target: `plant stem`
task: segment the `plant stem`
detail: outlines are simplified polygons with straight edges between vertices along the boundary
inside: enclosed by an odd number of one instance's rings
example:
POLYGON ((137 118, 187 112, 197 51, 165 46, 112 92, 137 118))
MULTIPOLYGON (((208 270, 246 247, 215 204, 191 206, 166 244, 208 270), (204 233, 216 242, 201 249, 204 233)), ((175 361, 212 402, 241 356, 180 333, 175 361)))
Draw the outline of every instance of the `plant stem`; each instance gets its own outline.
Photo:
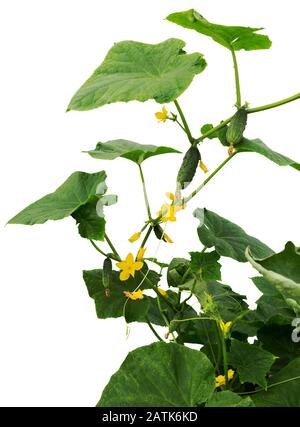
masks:
POLYGON ((298 99, 300 99, 300 93, 297 93, 297 94, 279 101, 269 104, 268 104, 258 107, 247 109, 247 111, 249 114, 263 111, 281 106, 294 101, 298 99))
POLYGON ((152 231, 152 226, 150 225, 144 238, 141 244, 140 248, 144 248, 147 241, 148 241, 148 237, 149 238, 152 231))
POLYGON ((221 345, 222 354, 223 358, 223 365, 225 380, 225 389, 227 389, 229 381, 228 380, 228 364, 227 351, 225 338, 223 332, 220 328, 218 324, 217 324, 221 345))
POLYGON ((116 257, 119 262, 121 259, 121 258, 118 253, 111 241, 107 235, 106 233, 105 235, 105 239, 108 244, 110 247, 112 251, 116 257))
POLYGON ((196 138, 196 142, 201 142, 206 138, 210 136, 219 130, 220 130, 226 126, 232 120, 233 116, 232 116, 228 118, 220 123, 220 124, 213 128, 209 131, 197 139, 196 138))
POLYGON ((187 203, 201 191, 207 184, 223 167, 235 156, 236 152, 235 152, 224 161, 216 168, 214 172, 212 172, 210 176, 198 187, 187 197, 183 199, 185 204, 187 203))
POLYGON ((190 142, 193 143, 194 141, 189 127, 184 114, 177 100, 175 100, 174 103, 180 116, 186 133, 190 142))
POLYGON ((241 95, 240 82, 238 66, 236 55, 234 50, 231 50, 234 67, 235 78, 236 92, 236 107, 239 109, 241 106, 241 95))
MULTIPOLYGON (((107 254, 103 251, 95 244, 93 240, 89 239, 91 240, 89 240, 93 247, 101 254, 105 257, 108 257, 108 254, 107 254)), ((112 258, 111 256, 110 258, 112 258)))
MULTIPOLYGON (((158 296, 157 300, 158 308, 163 319, 165 323, 169 330, 170 330, 170 323, 168 319, 164 313, 161 306, 159 295, 158 296)), ((175 343, 177 343, 176 338, 173 332, 171 332, 171 334, 175 343)))
POLYGON ((146 188, 145 180, 142 168, 140 164, 138 164, 140 175, 142 183, 143 189, 144 198, 147 211, 149 221, 152 221, 152 217, 151 212, 149 201, 146 188))
POLYGON ((148 317, 146 317, 146 321, 149 327, 155 336, 158 340, 164 342, 164 341, 159 335, 154 328, 150 321, 148 317))

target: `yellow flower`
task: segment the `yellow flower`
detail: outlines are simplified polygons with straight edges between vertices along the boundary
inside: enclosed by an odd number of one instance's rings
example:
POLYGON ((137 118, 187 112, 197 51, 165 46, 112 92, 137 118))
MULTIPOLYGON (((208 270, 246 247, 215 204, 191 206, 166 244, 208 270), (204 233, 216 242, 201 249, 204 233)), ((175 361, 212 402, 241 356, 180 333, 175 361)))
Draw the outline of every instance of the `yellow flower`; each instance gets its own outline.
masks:
POLYGON ((140 238, 141 234, 141 232, 136 232, 138 233, 134 233, 128 240, 130 240, 128 241, 132 243, 136 241, 140 238))
POLYGON ((120 274, 120 279, 121 281, 125 281, 129 279, 130 275, 134 278, 135 272, 136 271, 141 270, 143 266, 143 262, 137 261, 135 261, 132 253, 129 253, 124 261, 119 262, 115 265, 121 270, 122 270, 120 274))
MULTIPOLYGON (((215 378, 215 387, 217 388, 225 385, 226 384, 226 380, 224 375, 220 375, 215 378)), ((234 370, 230 369, 229 369, 227 373, 228 379, 230 382, 233 378, 234 374, 234 370)))
POLYGON ((222 319, 219 323, 220 327, 224 334, 225 336, 228 333, 232 325, 232 322, 230 321, 225 323, 222 319))
POLYGON ((165 233, 163 233, 163 237, 164 241, 171 244, 174 243, 172 239, 165 233))
POLYGON ((160 294, 161 295, 164 297, 167 296, 167 292, 163 289, 161 288, 157 288, 157 290, 160 294))
POLYGON ((199 166, 204 173, 208 173, 209 171, 207 167, 202 160, 201 160, 199 164, 199 166))
POLYGON ((167 192, 166 195, 171 201, 175 201, 175 195, 173 193, 169 192, 167 192))
POLYGON ((141 261, 144 257, 145 251, 146 253, 146 248, 143 248, 141 247, 138 252, 137 255, 136 259, 137 261, 141 261))
POLYGON ((130 299, 135 301, 136 300, 142 299, 144 298, 143 293, 143 291, 139 289, 138 291, 133 292, 125 291, 123 292, 126 297, 130 299))
POLYGON ((164 105, 161 112, 156 112, 155 115, 159 122, 161 122, 165 123, 168 118, 168 112, 165 106, 164 105))
POLYGON ((176 221, 175 212, 175 205, 163 204, 159 213, 158 214, 158 215, 162 215, 162 219, 161 217, 162 222, 166 222, 171 221, 169 222, 174 222, 176 221))

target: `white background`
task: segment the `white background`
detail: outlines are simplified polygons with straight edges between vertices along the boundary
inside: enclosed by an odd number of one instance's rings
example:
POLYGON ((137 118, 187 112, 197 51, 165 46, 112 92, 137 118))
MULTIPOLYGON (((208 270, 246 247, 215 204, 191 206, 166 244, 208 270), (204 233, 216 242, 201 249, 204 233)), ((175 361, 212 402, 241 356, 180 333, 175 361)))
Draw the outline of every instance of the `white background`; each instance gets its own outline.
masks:
MULTIPOLYGON (((194 7, 209 20, 230 25, 264 26, 273 41, 273 48, 268 51, 238 53, 243 99, 255 106, 274 101, 299 92, 300 61, 299 56, 299 2, 291 0, 282 1, 194 0, 111 1, 81 0, 12 0, 1 3, 0 20, 1 55, 0 77, 1 111, 1 207, 0 384, 0 406, 94 406, 110 376, 117 369, 129 350, 154 341, 145 325, 132 324, 130 336, 126 340, 124 320, 100 320, 96 318, 93 302, 88 296, 81 275, 81 269, 100 268, 101 260, 87 241, 80 239, 72 219, 35 226, 4 226, 6 221, 27 205, 56 188, 75 170, 94 172, 104 169, 108 172, 109 192, 119 194, 119 204, 107 209, 108 231, 122 255, 137 248, 126 240, 146 219, 137 167, 123 159, 107 162, 95 160, 80 152, 94 147, 96 142, 122 138, 142 143, 168 145, 184 150, 188 147, 184 136, 173 123, 158 124, 153 114, 160 108, 152 101, 145 103, 114 104, 89 112, 64 112, 72 95, 99 64, 113 43, 127 39, 156 43, 171 37, 181 38, 187 42, 187 52, 204 52, 209 65, 204 73, 196 77, 193 84, 180 100, 195 135, 199 136, 200 126, 207 122, 217 123, 231 114, 235 98, 233 72, 230 53, 209 39, 163 20, 169 13, 194 7)), ((162 246, 160 258, 167 261, 174 256, 186 256, 188 251, 201 249, 196 232, 197 223, 192 216, 193 208, 204 206, 239 224, 247 231, 279 251, 289 239, 300 245, 299 216, 299 173, 291 168, 282 168, 255 154, 243 154, 236 158, 198 197, 168 230, 176 244, 162 246)), ((274 149, 300 161, 300 101, 282 108, 250 116, 247 137, 259 137, 274 149)), ((173 189, 176 173, 181 161, 181 156, 167 155, 148 160, 144 165, 152 207, 155 212, 164 200, 164 193, 173 189)), ((248 278, 255 274, 249 266, 225 260, 223 279, 237 291, 247 294, 252 305, 259 295, 248 278)), ((211 170, 226 156, 226 150, 214 141, 203 145, 202 156, 211 170)), ((155 250, 157 240, 148 244, 148 256, 155 250)), ((200 183, 203 176, 199 170, 196 182, 200 183)))

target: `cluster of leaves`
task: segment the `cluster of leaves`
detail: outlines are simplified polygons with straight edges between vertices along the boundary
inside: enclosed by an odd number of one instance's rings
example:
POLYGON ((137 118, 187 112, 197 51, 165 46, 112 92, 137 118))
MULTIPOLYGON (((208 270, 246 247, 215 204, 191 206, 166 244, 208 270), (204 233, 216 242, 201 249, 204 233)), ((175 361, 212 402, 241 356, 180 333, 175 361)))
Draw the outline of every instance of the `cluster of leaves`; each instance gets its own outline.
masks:
MULTIPOLYGON (((175 258, 168 264, 161 263, 156 259, 143 260, 143 267, 126 281, 120 280, 118 271, 112 270, 104 283, 105 270, 99 269, 83 272, 83 277, 90 297, 94 300, 97 315, 100 319, 125 317, 126 322, 141 322, 149 325, 159 341, 131 352, 105 389, 99 402, 100 406, 300 406, 300 346, 292 336, 295 332, 292 323, 300 313, 300 250, 290 241, 281 253, 275 254, 273 250, 232 222, 207 209, 197 209, 193 214, 198 221, 199 252, 191 252, 188 258, 175 258), (244 295, 240 295, 222 282, 221 257, 227 257, 241 263, 249 262, 259 274, 252 282, 262 294, 254 309, 250 309, 244 295), (165 326, 171 339, 168 343, 158 335, 153 325, 165 326), (138 289, 144 291, 143 298, 126 299, 123 293, 132 293, 138 289), (149 262, 160 266, 160 273, 149 268, 149 262), (162 291, 159 285, 164 279, 168 287, 168 291, 162 291), (193 350, 184 344, 199 344, 199 351, 193 350), (198 310, 192 308, 191 301, 197 302, 198 310)), ((280 166, 290 166, 300 171, 300 164, 274 151, 258 139, 246 139, 243 135, 246 126, 246 116, 252 112, 246 105, 240 105, 240 90, 237 76, 237 109, 245 116, 245 120, 233 129, 234 117, 230 118, 218 125, 206 124, 201 128, 202 136, 197 139, 192 136, 177 99, 190 85, 194 77, 205 69, 206 62, 201 53, 188 54, 183 50, 186 43, 177 39, 170 39, 157 45, 128 41, 115 44, 102 63, 76 93, 69 104, 68 110, 90 110, 113 102, 144 101, 152 99, 159 103, 168 103, 174 101, 182 122, 173 113, 169 119, 180 124, 192 146, 185 156, 181 172, 202 159, 197 144, 207 139, 216 138, 229 149, 230 158, 237 154, 253 152, 264 156, 280 166), (189 161, 196 151, 197 162, 189 161), (229 128, 232 140, 228 138, 229 128)), ((107 195, 106 172, 93 173, 75 172, 54 192, 33 203, 11 219, 9 223, 31 225, 71 217, 75 219, 81 237, 88 239, 99 252, 108 259, 120 261, 120 257, 105 232, 104 206, 109 206, 117 202, 117 196, 107 195), (107 241, 112 252, 106 253, 97 247, 94 241, 107 241)), ((259 28, 217 25, 209 22, 194 10, 171 14, 167 20, 207 36, 231 51, 236 65, 235 51, 243 50, 268 49, 272 44, 267 36, 258 34, 259 28)), ((112 160, 122 157, 136 164, 144 181, 141 166, 146 159, 159 155, 180 152, 172 147, 146 145, 120 139, 97 144, 88 154, 95 159, 112 160)), ((147 240, 153 230, 157 237, 164 241, 164 235, 159 227, 163 217, 153 219, 149 210, 149 217, 142 231, 148 227, 147 240)), ((183 203, 188 203, 221 167, 188 197, 183 197, 183 203)), ((193 180, 194 172, 189 170, 188 174, 193 180)), ((260 109, 274 108, 270 105, 260 109)))

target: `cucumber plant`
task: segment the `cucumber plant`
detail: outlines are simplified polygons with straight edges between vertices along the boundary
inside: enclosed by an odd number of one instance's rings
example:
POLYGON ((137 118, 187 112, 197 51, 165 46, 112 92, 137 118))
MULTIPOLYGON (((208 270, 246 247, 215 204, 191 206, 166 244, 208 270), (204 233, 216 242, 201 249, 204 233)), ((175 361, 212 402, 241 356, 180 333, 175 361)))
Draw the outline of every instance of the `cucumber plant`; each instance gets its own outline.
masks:
POLYGON ((184 41, 173 38, 154 45, 131 41, 116 43, 110 50, 102 63, 79 89, 69 103, 68 110, 91 110, 110 103, 153 100, 162 106, 155 116, 161 122, 172 121, 187 137, 187 148, 179 172, 174 174, 174 193, 167 193, 169 202, 163 204, 158 214, 153 216, 148 197, 142 163, 153 156, 180 153, 175 148, 142 144, 122 139, 99 143, 87 153, 93 158, 107 161, 122 157, 136 165, 140 176, 147 213, 144 224, 128 239, 133 245, 140 240, 139 249, 122 257, 106 231, 106 215, 111 205, 117 202, 117 196, 108 193, 105 171, 93 173, 75 172, 56 190, 27 207, 10 220, 10 224, 42 224, 49 220, 59 220, 70 216, 74 218, 80 235, 102 256, 102 268, 83 271, 83 277, 89 296, 94 300, 97 315, 100 319, 124 317, 127 323, 140 322, 153 331, 154 343, 137 349, 129 354, 120 368, 111 378, 98 401, 98 406, 190 406, 300 406, 300 346, 292 326, 300 315, 300 250, 293 242, 288 242, 282 252, 276 253, 267 245, 244 231, 241 227, 206 208, 197 208, 193 214, 198 221, 199 252, 190 252, 185 258, 175 258, 166 263, 161 261, 156 254, 148 254, 145 249, 148 239, 158 239, 157 244, 160 248, 173 242, 166 232, 167 224, 176 220, 181 210, 189 208, 189 203, 228 163, 238 159, 240 153, 256 153, 281 166, 289 166, 300 171, 300 164, 274 151, 259 139, 247 139, 245 135, 248 116, 300 99, 300 93, 279 101, 254 108, 242 100, 237 57, 237 52, 271 48, 271 40, 257 28, 219 25, 209 22, 194 9, 168 15, 168 21, 209 37, 227 49, 233 60, 236 88, 236 112, 218 124, 207 124, 201 127, 201 136, 193 135, 178 100, 197 75, 205 71, 206 62, 202 53, 186 53, 184 41), (251 281, 262 293, 254 309, 250 309, 245 296, 237 293, 222 282, 220 260, 224 256, 241 263, 250 263, 255 273, 251 281), (201 158, 200 144, 209 143, 212 138, 224 145, 224 161, 202 183, 189 193, 187 187, 192 184, 198 164, 204 173, 209 173, 201 158), (193 299, 200 303, 197 311, 190 305, 193 299), (156 326, 165 327, 165 335, 161 336, 156 326), (190 343, 198 345, 198 351, 189 347, 190 343))

